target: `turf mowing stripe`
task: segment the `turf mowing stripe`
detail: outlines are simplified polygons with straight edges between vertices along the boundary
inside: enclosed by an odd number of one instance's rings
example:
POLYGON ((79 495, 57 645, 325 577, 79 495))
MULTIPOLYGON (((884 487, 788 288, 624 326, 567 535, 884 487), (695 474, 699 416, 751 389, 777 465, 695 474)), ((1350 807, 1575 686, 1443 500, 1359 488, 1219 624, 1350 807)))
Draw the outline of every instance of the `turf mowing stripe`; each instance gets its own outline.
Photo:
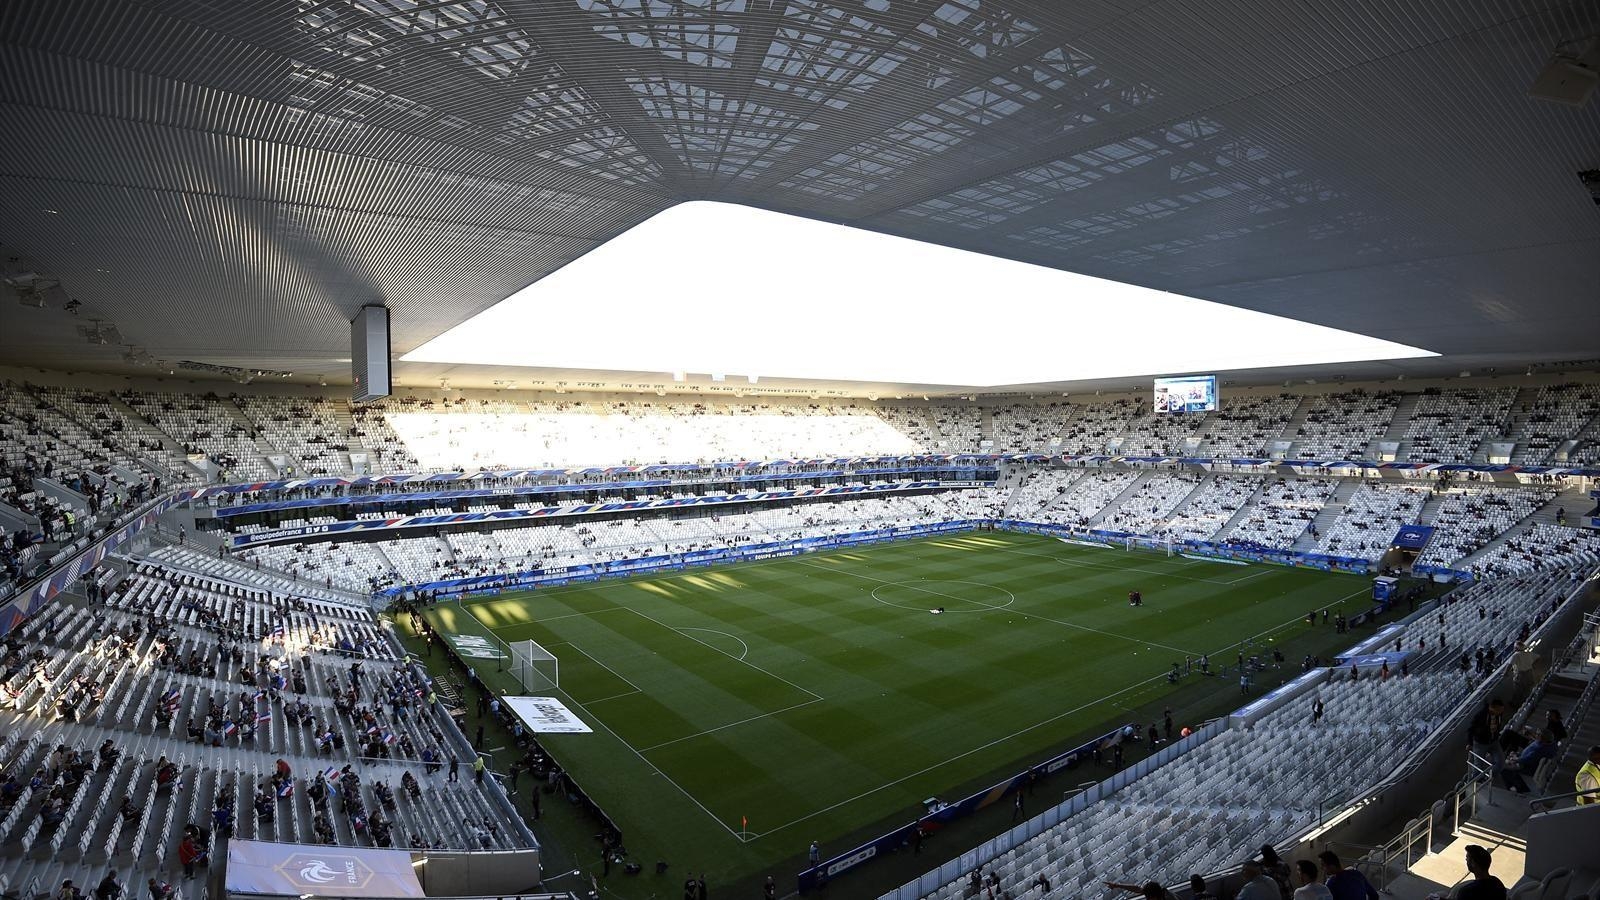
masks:
MULTIPOLYGON (((607 724, 604 720, 563 690, 558 687, 552 689, 564 695, 572 704, 585 712, 585 714, 637 757, 646 766, 664 779, 731 836, 743 844, 746 838, 723 822, 693 795, 683 788, 665 772, 655 765, 636 748, 624 739, 607 724)), ((468 610, 468 614, 484 629, 492 632, 492 630, 468 610)))
POLYGON ((649 615, 632 608, 627 608, 633 613, 698 643, 739 662, 761 673, 786 684, 818 700, 826 699, 820 695, 791 681, 775 674, 740 657, 736 657, 713 645, 687 634, 683 634, 682 630, 672 627, 649 615))
MULTIPOLYGON (((1007 610, 1017 614, 1071 628, 1115 638, 1145 646, 1152 646, 1190 655, 1199 655, 1194 651, 1174 647, 1156 642, 1102 630, 1028 612, 1023 609, 1008 605, 989 607, 993 611, 1007 610)), ((891 581, 864 574, 828 568, 826 570, 877 582, 883 585, 902 587, 928 594, 962 602, 974 602, 958 596, 904 582, 891 581)), ((802 561, 797 564, 816 567, 811 563, 802 561)))

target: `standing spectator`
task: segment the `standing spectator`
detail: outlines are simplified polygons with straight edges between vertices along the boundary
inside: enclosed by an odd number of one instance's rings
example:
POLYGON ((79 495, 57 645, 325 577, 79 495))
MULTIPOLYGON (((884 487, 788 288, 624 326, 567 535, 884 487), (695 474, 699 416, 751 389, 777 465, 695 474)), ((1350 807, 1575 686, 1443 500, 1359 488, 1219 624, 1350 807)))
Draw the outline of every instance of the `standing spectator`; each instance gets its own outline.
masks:
POLYGON ((1589 748, 1588 759, 1576 774, 1574 791, 1579 792, 1577 799, 1578 806, 1600 803, 1600 744, 1589 748))
POLYGON ((204 858, 204 852, 199 846, 192 834, 186 834, 179 848, 179 860, 183 866, 185 879, 193 879, 196 865, 204 858))
POLYGON ((1380 900, 1378 893, 1361 872, 1343 867, 1339 857, 1333 851, 1323 851, 1318 857, 1321 862, 1326 884, 1334 900, 1380 900))
POLYGON ((1293 895, 1293 900, 1332 900, 1332 895, 1327 886, 1318 880, 1319 874, 1317 864, 1310 860, 1302 859, 1295 863, 1295 880, 1297 886, 1293 895))
POLYGON ((1272 845, 1267 844, 1260 847, 1263 873, 1277 884, 1281 900, 1289 900, 1292 890, 1290 870, 1286 862, 1281 858, 1272 845))
POLYGON ((112 868, 94 890, 94 897, 98 900, 118 900, 123 892, 123 887, 117 880, 117 871, 112 868))
POLYGON ((474 779, 476 783, 482 783, 484 779, 484 774, 486 767, 484 758, 481 754, 475 756, 473 763, 474 779))
POLYGON ((450 754, 450 761, 447 779, 448 782, 453 783, 458 781, 459 771, 459 759, 453 751, 450 754))
POLYGON ((1489 873, 1492 859, 1490 850, 1480 845, 1468 845, 1465 849, 1467 868, 1473 879, 1463 884, 1454 894, 1455 900, 1507 900, 1507 889, 1501 880, 1489 873))
POLYGON ((1493 766, 1498 767, 1501 759, 1498 738, 1503 726, 1504 703, 1498 696, 1491 699, 1486 707, 1478 712, 1469 725, 1469 750, 1487 758, 1493 766))
POLYGON ((1248 858, 1242 865, 1242 872, 1245 882, 1236 895, 1236 900, 1280 900, 1280 892, 1277 883, 1265 874, 1262 862, 1248 858))
POLYGON ((820 863, 820 848, 818 842, 812 841, 808 850, 808 859, 810 866, 815 867, 820 863))

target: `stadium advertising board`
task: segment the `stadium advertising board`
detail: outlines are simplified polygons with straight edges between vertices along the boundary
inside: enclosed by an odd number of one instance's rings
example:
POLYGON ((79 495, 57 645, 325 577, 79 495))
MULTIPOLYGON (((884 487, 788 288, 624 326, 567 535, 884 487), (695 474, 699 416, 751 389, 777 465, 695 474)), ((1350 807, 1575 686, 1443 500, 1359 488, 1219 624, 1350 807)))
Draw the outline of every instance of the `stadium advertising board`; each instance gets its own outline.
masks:
POLYGON ((303 845, 235 839, 229 842, 226 871, 226 891, 231 894, 257 894, 294 896, 417 898, 425 897, 410 852, 401 850, 303 845))
POLYGON ((1218 407, 1217 378, 1213 375, 1156 378, 1154 382, 1154 412, 1159 413, 1190 413, 1215 411, 1218 407))
POLYGON ((562 734, 593 733, 591 729, 558 699, 547 697, 525 696, 504 696, 503 701, 514 714, 518 716, 531 731, 537 734, 562 734))

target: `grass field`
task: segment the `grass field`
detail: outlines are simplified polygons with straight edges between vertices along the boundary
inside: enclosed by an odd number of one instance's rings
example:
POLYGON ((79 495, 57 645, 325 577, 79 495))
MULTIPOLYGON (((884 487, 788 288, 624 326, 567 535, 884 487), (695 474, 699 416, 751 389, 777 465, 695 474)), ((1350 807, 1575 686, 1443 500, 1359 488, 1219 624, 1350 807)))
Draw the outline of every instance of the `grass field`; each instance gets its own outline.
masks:
MULTIPOLYGON (((561 697, 596 733, 544 736, 542 742, 625 831, 628 848, 647 865, 659 857, 727 884, 794 861, 814 839, 831 853, 846 849, 843 840, 893 815, 905 820, 929 796, 953 798, 1045 757, 1171 690, 1164 677, 1173 662, 1208 652, 1217 666, 1233 662, 1238 644, 1254 637, 1293 646, 1311 608, 1365 609, 1371 582, 1361 577, 1269 566, 1243 566, 1083 547, 1023 534, 971 533, 903 543, 523 593, 428 611, 440 631, 536 640, 561 658, 561 697), (1130 609, 1125 594, 1141 589, 1146 605, 1130 609)), ((507 692, 522 693, 508 677, 479 664, 480 675, 507 692)))

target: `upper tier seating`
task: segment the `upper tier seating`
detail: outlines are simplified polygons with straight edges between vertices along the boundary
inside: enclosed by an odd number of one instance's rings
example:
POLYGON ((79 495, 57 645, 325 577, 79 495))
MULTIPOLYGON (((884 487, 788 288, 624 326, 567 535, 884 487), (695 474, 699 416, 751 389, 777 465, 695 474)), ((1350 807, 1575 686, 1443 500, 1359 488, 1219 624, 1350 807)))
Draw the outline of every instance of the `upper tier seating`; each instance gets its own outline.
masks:
POLYGON ((995 409, 992 414, 992 428, 995 452, 1007 453, 1020 452, 1050 452, 1053 442, 1059 442, 1064 427, 1077 409, 1074 405, 1053 402, 1046 405, 1011 404, 995 409))
POLYGON ((1290 453, 1295 458, 1321 460, 1359 459, 1369 456, 1369 445, 1382 437, 1394 417, 1401 394, 1391 391, 1371 393, 1360 390, 1319 395, 1306 401, 1309 405, 1304 421, 1289 438, 1294 442, 1290 453))
POLYGON ((1200 453, 1205 456, 1224 458, 1261 458, 1267 456, 1269 442, 1278 438, 1301 399, 1293 395, 1281 394, 1276 396, 1229 399, 1221 403, 1218 410, 1207 414, 1198 435, 1201 441, 1200 453))
POLYGON ((1519 424, 1510 438, 1515 441, 1512 462, 1526 465, 1549 464, 1551 455, 1564 441, 1577 438, 1588 424, 1600 421, 1600 385, 1571 383, 1563 385, 1540 387, 1531 401, 1513 408, 1512 415, 1519 424))
POLYGON ((1512 387, 1486 389, 1470 388, 1424 391, 1405 429, 1403 451, 1407 460, 1453 463, 1471 462, 1480 444, 1504 433, 1510 406, 1518 391, 1512 387))

